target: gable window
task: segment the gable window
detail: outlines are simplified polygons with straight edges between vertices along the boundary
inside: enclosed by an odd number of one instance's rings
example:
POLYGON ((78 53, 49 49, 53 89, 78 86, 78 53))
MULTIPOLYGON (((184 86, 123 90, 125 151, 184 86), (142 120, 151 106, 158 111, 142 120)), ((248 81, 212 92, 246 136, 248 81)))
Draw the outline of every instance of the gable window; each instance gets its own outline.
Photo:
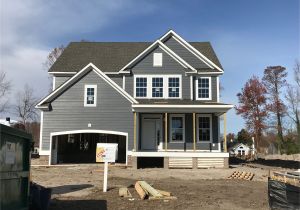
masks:
POLYGON ((136 97, 147 97, 147 78, 145 77, 137 77, 136 80, 136 97))
POLYGON ((174 114, 170 116, 170 142, 184 142, 185 140, 185 118, 183 114, 174 114))
POLYGON ((84 106, 87 107, 95 107, 96 105, 97 97, 96 99, 97 93, 97 85, 85 85, 84 102, 84 106))
POLYGON ((212 138, 211 139, 212 127, 211 115, 199 115, 198 118, 198 141, 201 142, 210 142, 212 138))
POLYGON ((211 100, 211 78, 209 77, 201 77, 197 79, 197 81, 196 88, 197 86, 196 92, 197 100, 211 100))
POLYGON ((153 66, 156 67, 161 67, 162 65, 162 53, 153 53, 153 66))
POLYGON ((168 96, 171 98, 179 98, 179 93, 180 93, 179 89, 180 85, 179 77, 169 77, 168 80, 168 96))
POLYGON ((163 78, 161 77, 156 77, 152 78, 152 97, 155 98, 159 98, 163 97, 163 78))

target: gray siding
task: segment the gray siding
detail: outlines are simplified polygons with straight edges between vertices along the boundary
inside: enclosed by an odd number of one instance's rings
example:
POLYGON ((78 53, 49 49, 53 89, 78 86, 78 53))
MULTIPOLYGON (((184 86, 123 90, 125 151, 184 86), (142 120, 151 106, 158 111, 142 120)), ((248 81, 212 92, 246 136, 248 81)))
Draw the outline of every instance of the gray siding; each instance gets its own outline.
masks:
MULTIPOLYGON (((182 75, 182 98, 185 99, 190 99, 190 78, 189 76, 185 76, 185 72, 188 71, 176 61, 162 50, 163 49, 157 48, 156 48, 146 56, 132 68, 132 75, 145 74, 178 74, 182 75), (153 53, 157 53, 156 52, 162 53, 163 55, 163 63, 162 67, 153 67, 153 53)), ((133 80, 133 76, 128 76, 127 75, 125 84, 126 86, 126 90, 129 94, 133 95, 133 87, 134 89, 133 80)))
POLYGON ((133 145, 133 116, 131 108, 131 103, 126 99, 112 87, 100 78, 97 74, 91 71, 84 76, 77 82, 59 96, 51 103, 52 107, 52 111, 44 112, 44 114, 42 144, 42 150, 49 150, 50 133, 53 132, 88 129, 106 130, 124 132, 128 133, 128 149, 132 149, 133 145), (84 107, 84 84, 97 84, 97 107, 84 107), (87 127, 90 122, 92 127, 87 127))
POLYGON ((195 68, 209 68, 209 66, 208 66, 194 55, 183 46, 179 43, 172 37, 168 39, 163 43, 173 51, 187 62, 192 66, 195 68))
POLYGON ((55 79, 55 88, 59 87, 61 85, 69 79, 71 77, 60 77, 56 76, 55 79))
POLYGON ((113 75, 108 75, 110 78, 111 79, 122 88, 123 84, 123 77, 118 75, 119 76, 113 75))

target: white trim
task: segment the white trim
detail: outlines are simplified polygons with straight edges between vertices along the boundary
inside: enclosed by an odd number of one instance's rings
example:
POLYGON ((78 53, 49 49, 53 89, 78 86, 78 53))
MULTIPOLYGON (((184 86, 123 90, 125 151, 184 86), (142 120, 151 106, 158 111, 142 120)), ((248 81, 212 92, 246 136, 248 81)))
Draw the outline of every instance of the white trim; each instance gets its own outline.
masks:
POLYGON ((136 57, 123 67, 119 72, 120 73, 126 72, 125 70, 132 64, 142 58, 144 54, 145 54, 153 48, 157 46, 158 46, 165 52, 180 64, 185 68, 190 69, 195 72, 197 72, 197 70, 193 67, 190 65, 184 60, 169 48, 165 45, 159 40, 157 40, 136 57))
POLYGON ((219 104, 211 105, 181 105, 163 104, 158 105, 154 104, 133 104, 132 107, 135 108, 227 108, 229 109, 234 107, 234 105, 217 105, 219 104))
POLYGON ((213 74, 217 75, 221 75, 224 73, 218 72, 199 72, 196 74, 203 75, 209 75, 213 74))
POLYGON ((197 139, 196 142, 199 143, 213 143, 212 140, 213 140, 212 135, 212 114, 197 114, 196 129, 197 133, 196 135, 197 139), (199 117, 209 117, 210 119, 210 141, 200 141, 199 138, 199 117))
POLYGON ((39 155, 42 150, 43 138, 43 128, 44 114, 42 110, 41 112, 40 119, 41 117, 40 124, 40 131, 39 146, 39 155))
POLYGON ((185 141, 185 114, 170 114, 169 121, 169 142, 172 143, 184 143, 185 141), (176 141, 172 140, 172 118, 174 117, 181 117, 183 120, 183 137, 182 141, 176 141))
POLYGON ((105 81, 121 94, 123 96, 132 103, 138 103, 136 100, 123 89, 112 80, 93 64, 91 63, 90 63, 86 66, 75 75, 64 83, 63 85, 59 86, 56 90, 51 93, 46 97, 39 102, 35 107, 36 108, 40 108, 40 105, 50 98, 55 94, 60 91, 66 86, 78 77, 83 73, 88 70, 92 67, 92 70, 97 74, 105 81))
POLYGON ((125 153, 126 159, 126 166, 128 162, 128 152, 127 154, 128 148, 128 133, 124 132, 115 131, 107 130, 72 130, 68 131, 54 132, 50 133, 50 150, 48 151, 49 153, 49 165, 51 165, 52 153, 52 142, 53 136, 63 135, 70 134, 87 133, 101 133, 108 134, 121 135, 126 137, 126 155, 125 153))
POLYGON ((93 84, 85 84, 84 87, 84 107, 96 107, 97 105, 97 85, 93 84), (87 89, 89 88, 93 88, 94 90, 94 103, 92 104, 87 104, 87 89))
POLYGON ((216 79, 217 87, 217 102, 220 102, 220 88, 219 90, 220 86, 219 82, 219 78, 217 75, 216 79))
POLYGON ((74 75, 78 72, 47 72, 50 74, 65 74, 70 75, 74 75))
POLYGON ((200 157, 206 158, 204 157, 217 158, 227 158, 229 157, 229 153, 219 152, 198 152, 200 151, 192 152, 180 152, 176 151, 172 152, 159 151, 155 152, 136 152, 128 151, 128 153, 126 154, 136 157, 195 157, 202 158, 200 157))
POLYGON ((211 77, 197 77, 195 81, 196 96, 196 100, 212 100, 212 90, 211 92, 212 86, 211 81, 211 77), (200 78, 203 79, 208 79, 209 81, 209 97, 207 98, 199 98, 198 95, 199 97, 198 93, 199 89, 198 88, 198 82, 200 78))
POLYGON ((182 75, 178 74, 166 75, 162 74, 148 75, 135 74, 137 75, 134 75, 134 82, 133 80, 134 85, 133 94, 136 99, 182 99, 182 75), (152 97, 152 78, 163 78, 163 96, 161 97, 152 97), (147 78, 147 96, 145 97, 137 97, 136 94, 136 78, 147 78), (169 78, 179 78, 179 97, 169 97, 169 81, 168 83, 169 78))
POLYGON ((125 82, 126 78, 125 80, 125 75, 123 75, 123 80, 122 87, 125 91, 125 82))
POLYGON ((221 72, 225 72, 224 71, 209 59, 196 49, 190 44, 187 42, 180 36, 172 30, 169 30, 164 36, 160 38, 160 41, 162 41, 168 36, 171 34, 172 34, 173 38, 180 43, 186 48, 188 49, 195 55, 204 62, 210 64, 207 66, 212 66, 217 69, 221 72))
POLYGON ((162 67, 163 63, 163 54, 161 53, 153 53, 153 67, 162 67))
POLYGON ((56 90, 55 89, 56 83, 56 78, 57 77, 53 76, 52 87, 52 91, 56 90))
POLYGON ((193 93, 194 95, 193 81, 193 77, 191 74, 190 79, 190 94, 192 102, 194 100, 193 93))

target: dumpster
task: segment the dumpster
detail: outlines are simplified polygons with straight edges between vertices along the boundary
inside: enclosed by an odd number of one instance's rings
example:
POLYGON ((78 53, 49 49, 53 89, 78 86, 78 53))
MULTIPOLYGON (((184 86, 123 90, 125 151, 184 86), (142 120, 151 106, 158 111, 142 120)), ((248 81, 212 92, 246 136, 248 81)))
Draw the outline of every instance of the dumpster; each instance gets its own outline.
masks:
POLYGON ((29 201, 29 190, 30 168, 30 152, 32 139, 31 135, 22 131, 0 124, 0 210, 13 210, 28 209, 29 201))

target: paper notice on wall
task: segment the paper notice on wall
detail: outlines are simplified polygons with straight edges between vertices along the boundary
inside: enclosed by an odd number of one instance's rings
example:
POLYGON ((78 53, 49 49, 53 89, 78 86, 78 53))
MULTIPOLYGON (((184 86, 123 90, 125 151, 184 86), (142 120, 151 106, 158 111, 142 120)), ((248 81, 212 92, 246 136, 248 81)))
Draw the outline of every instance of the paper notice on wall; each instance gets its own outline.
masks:
POLYGON ((5 164, 13 164, 15 163, 16 153, 16 144, 11 142, 6 142, 5 158, 5 164))

